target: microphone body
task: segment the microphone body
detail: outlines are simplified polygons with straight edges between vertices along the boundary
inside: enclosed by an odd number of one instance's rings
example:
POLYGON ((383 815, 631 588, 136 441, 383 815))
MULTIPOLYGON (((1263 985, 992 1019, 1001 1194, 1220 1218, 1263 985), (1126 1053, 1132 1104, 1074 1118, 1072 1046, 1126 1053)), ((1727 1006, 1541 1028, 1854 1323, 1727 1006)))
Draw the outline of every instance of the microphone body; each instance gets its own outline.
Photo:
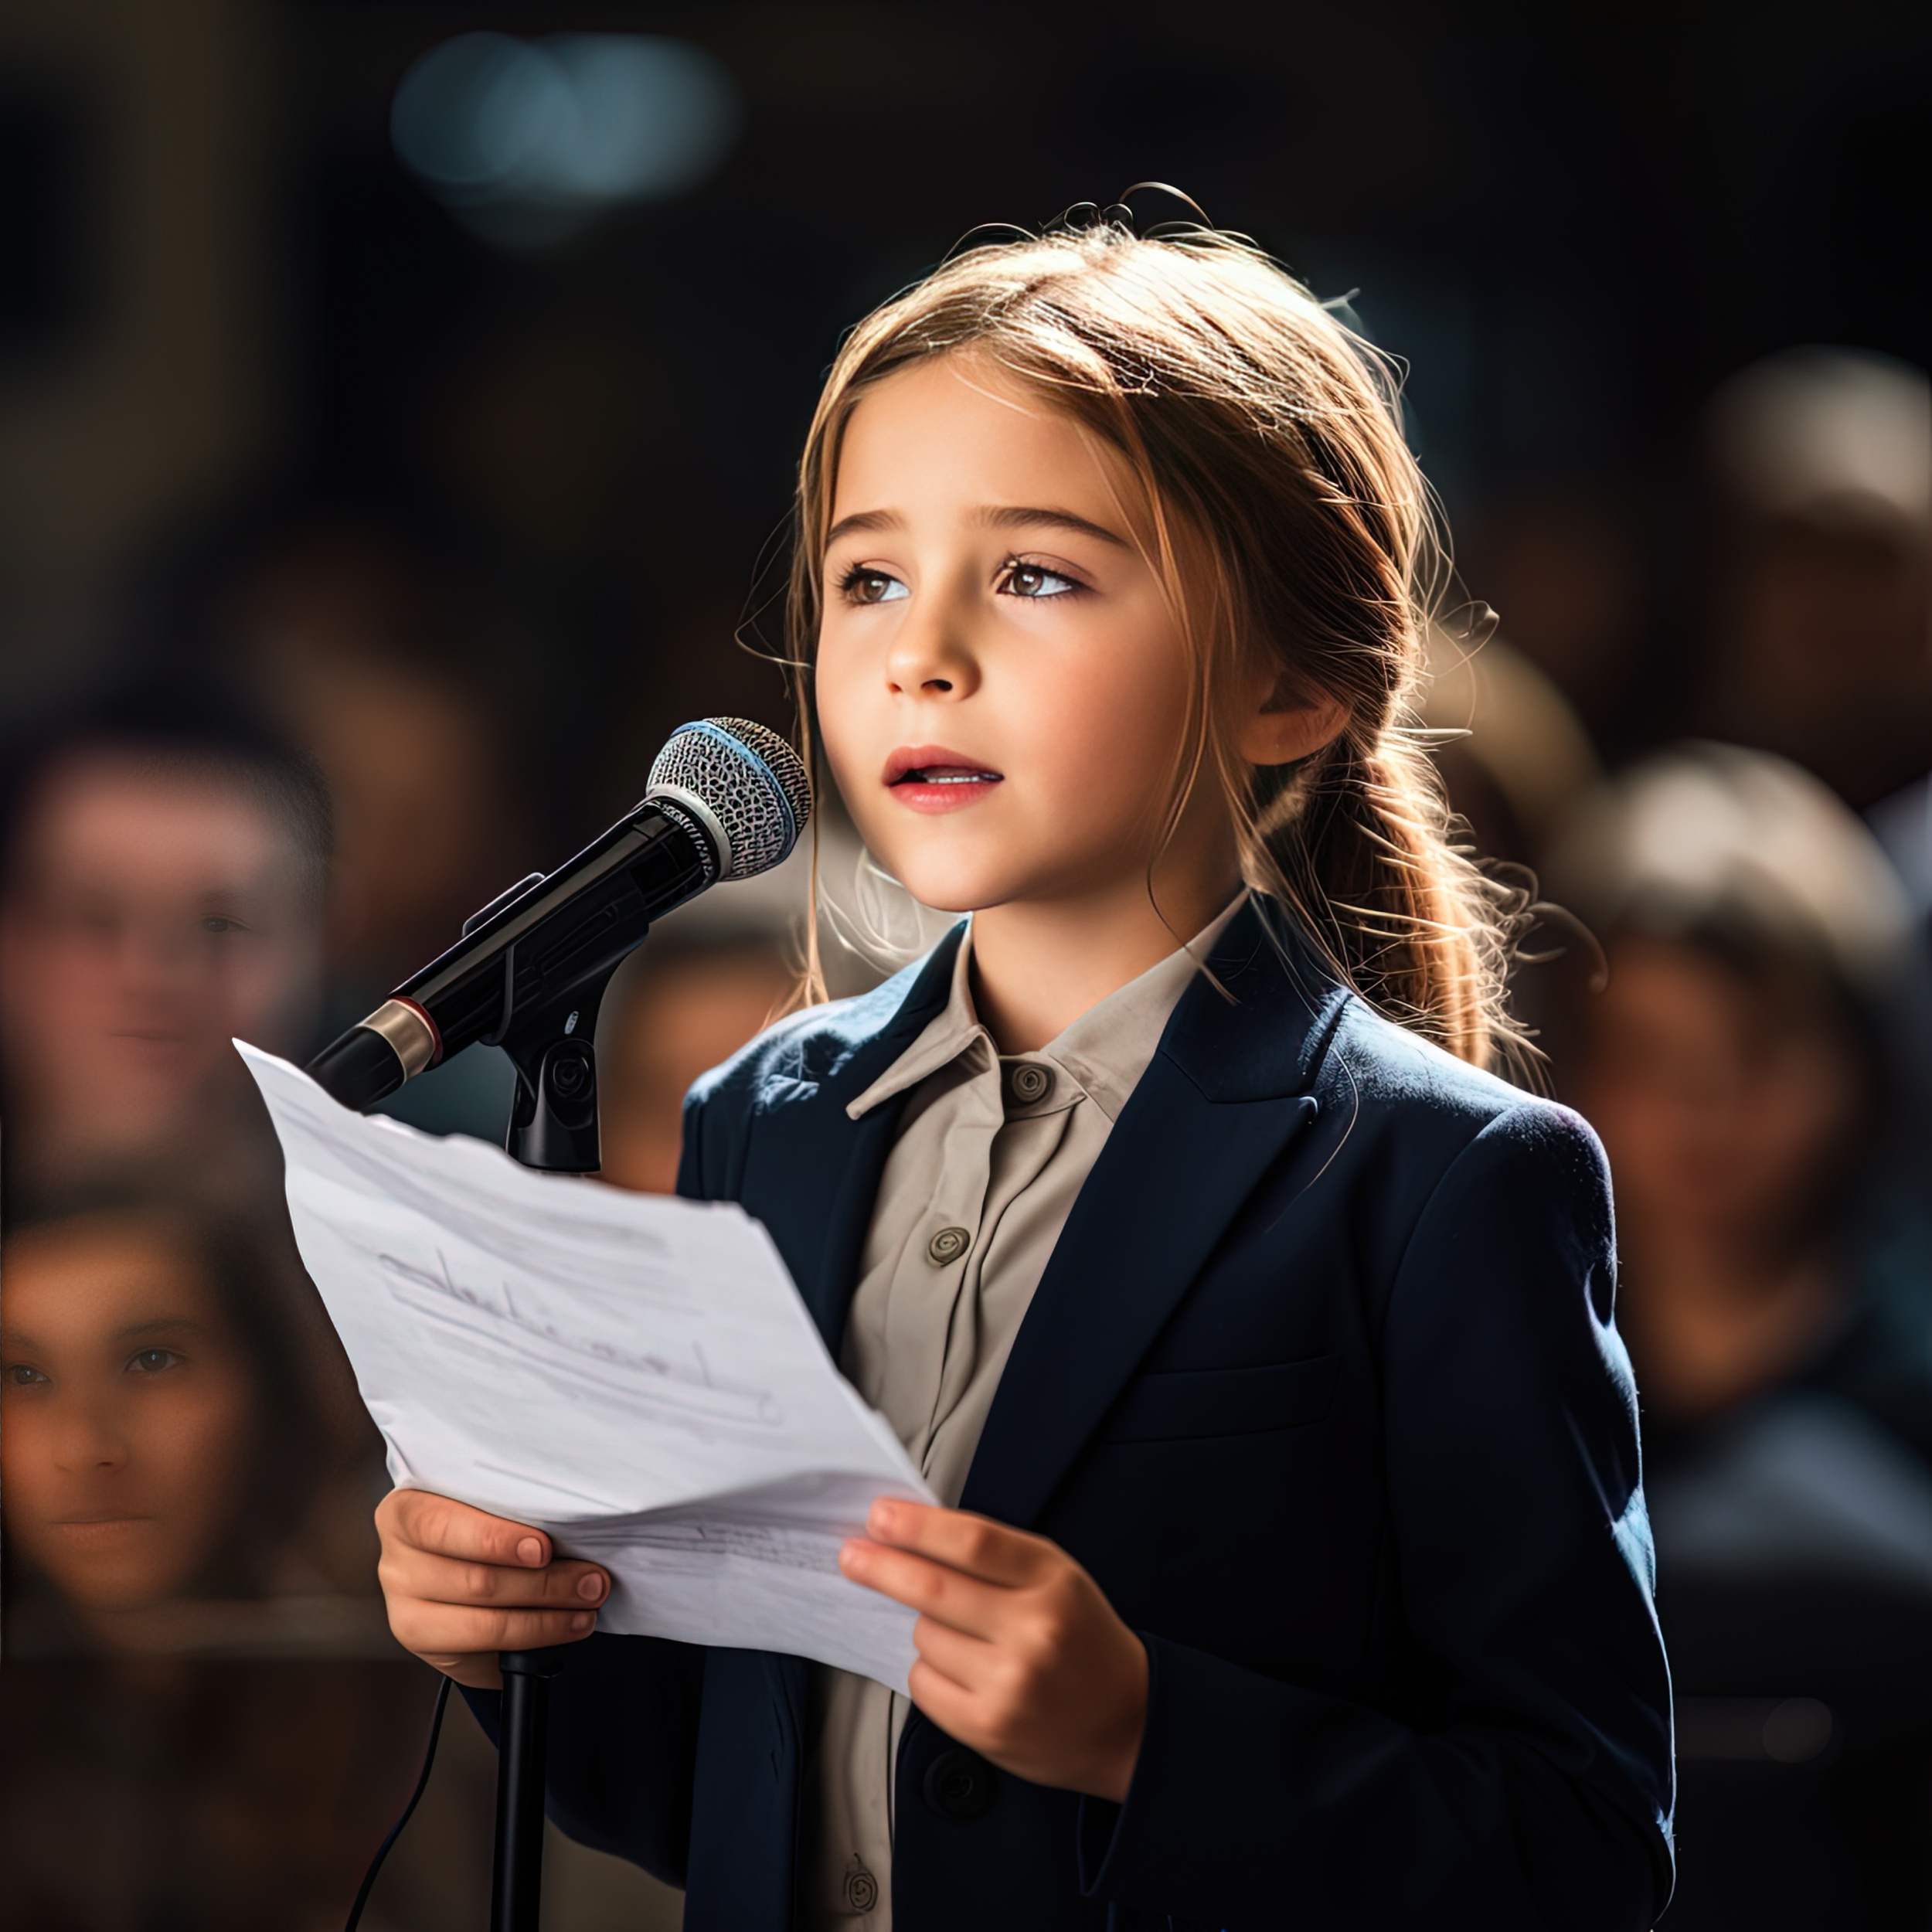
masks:
POLYGON ((594 1032, 602 993, 617 964, 645 936, 652 921, 719 880, 747 878, 779 862, 791 849, 811 808, 808 778, 794 750, 778 735, 748 721, 723 718, 683 727, 655 761, 644 801, 560 868, 522 880, 466 921, 461 938, 315 1057, 308 1072, 342 1104, 366 1111, 413 1077, 475 1043, 504 1046, 519 1074, 510 1148, 524 1164, 556 1171, 588 1172, 598 1166, 594 1032))
POLYGON ((523 882, 473 919, 460 941, 395 989, 383 1005, 322 1051, 308 1070, 342 1104, 365 1111, 413 1077, 474 1043, 502 1044, 519 1010, 550 1005, 568 988, 604 976, 644 937, 651 922, 695 895, 716 876, 716 860, 696 826, 646 802, 553 873, 523 882))

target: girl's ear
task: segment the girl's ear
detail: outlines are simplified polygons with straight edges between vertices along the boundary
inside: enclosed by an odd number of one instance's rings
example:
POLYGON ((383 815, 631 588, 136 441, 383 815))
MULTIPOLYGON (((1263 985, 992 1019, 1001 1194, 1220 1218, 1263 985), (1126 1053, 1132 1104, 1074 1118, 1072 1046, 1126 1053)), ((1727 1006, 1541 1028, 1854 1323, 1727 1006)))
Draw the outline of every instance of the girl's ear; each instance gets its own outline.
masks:
POLYGON ((1237 750, 1245 762, 1260 767, 1277 766, 1298 761, 1325 748, 1339 736, 1349 721, 1348 707, 1338 699, 1325 696, 1306 700, 1290 697, 1277 685, 1263 702, 1246 715, 1237 736, 1237 750))

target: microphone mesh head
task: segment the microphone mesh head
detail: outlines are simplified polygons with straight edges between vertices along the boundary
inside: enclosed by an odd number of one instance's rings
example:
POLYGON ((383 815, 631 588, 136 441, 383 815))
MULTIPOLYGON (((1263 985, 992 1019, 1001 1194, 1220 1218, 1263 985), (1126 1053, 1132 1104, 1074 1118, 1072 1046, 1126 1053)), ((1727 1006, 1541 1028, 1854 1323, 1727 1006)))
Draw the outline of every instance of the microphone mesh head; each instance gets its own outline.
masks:
POLYGON ((732 849, 725 879, 744 879, 777 866, 790 853, 811 814, 811 785, 804 763, 793 747, 776 732, 752 721, 723 716, 682 726, 665 743, 651 769, 645 800, 663 787, 677 787, 701 799, 725 831, 732 849))

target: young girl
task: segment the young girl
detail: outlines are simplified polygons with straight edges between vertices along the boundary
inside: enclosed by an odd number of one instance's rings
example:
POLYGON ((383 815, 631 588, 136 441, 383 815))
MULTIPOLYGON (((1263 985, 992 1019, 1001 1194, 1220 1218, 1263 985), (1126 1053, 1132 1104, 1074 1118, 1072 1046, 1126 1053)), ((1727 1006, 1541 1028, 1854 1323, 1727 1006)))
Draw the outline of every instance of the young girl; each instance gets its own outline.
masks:
MULTIPOLYGON (((550 1758, 553 1810, 566 1830, 686 1886, 689 1932, 784 1927, 1648 1927, 1668 1895, 1671 1732, 1626 1356, 1612 1325, 1613 1238, 1604 1162, 1581 1123, 1481 1071, 1500 1047, 1498 923, 1478 875, 1450 849, 1427 767, 1403 731, 1437 560, 1426 496, 1379 364, 1302 289, 1247 245, 1209 232, 1155 240, 1104 225, 968 251, 861 325, 833 367, 804 455, 793 617, 830 767, 872 852, 922 903, 971 914, 926 960, 864 998, 795 1015, 697 1085, 687 1103, 682 1192, 740 1202, 768 1226, 845 1372, 891 1422, 949 1508, 881 1502, 842 1559, 847 1575, 920 1611, 911 1699, 791 1657, 600 1636, 557 1681, 550 1758)), ((495 1651, 587 1634, 607 1580, 533 1530, 403 1491, 379 1510, 392 1625, 494 1722, 495 1651)))

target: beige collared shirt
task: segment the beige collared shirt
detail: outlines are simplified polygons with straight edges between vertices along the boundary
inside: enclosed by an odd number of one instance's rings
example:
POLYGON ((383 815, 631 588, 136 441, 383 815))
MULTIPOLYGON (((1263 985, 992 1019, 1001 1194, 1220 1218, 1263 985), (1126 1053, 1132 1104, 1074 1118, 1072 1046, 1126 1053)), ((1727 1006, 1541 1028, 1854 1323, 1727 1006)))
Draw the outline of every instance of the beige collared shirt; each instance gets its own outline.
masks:
MULTIPOLYGON (((1240 903, 1238 900, 1195 940, 1094 1007, 1037 1053, 1002 1056, 975 1012, 970 988, 971 932, 958 949, 947 1005, 893 1066, 847 1109, 857 1119, 900 1093, 909 1093, 898 1136, 883 1172, 842 1344, 841 1366, 859 1392, 886 1417, 943 1503, 957 1505, 1009 1353, 1071 1207, 1196 969, 1240 903)), ((908 1703, 867 1678, 817 1665, 812 1669, 801 1853, 801 1924, 844 1932, 889 1932, 893 1767, 908 1703)))

